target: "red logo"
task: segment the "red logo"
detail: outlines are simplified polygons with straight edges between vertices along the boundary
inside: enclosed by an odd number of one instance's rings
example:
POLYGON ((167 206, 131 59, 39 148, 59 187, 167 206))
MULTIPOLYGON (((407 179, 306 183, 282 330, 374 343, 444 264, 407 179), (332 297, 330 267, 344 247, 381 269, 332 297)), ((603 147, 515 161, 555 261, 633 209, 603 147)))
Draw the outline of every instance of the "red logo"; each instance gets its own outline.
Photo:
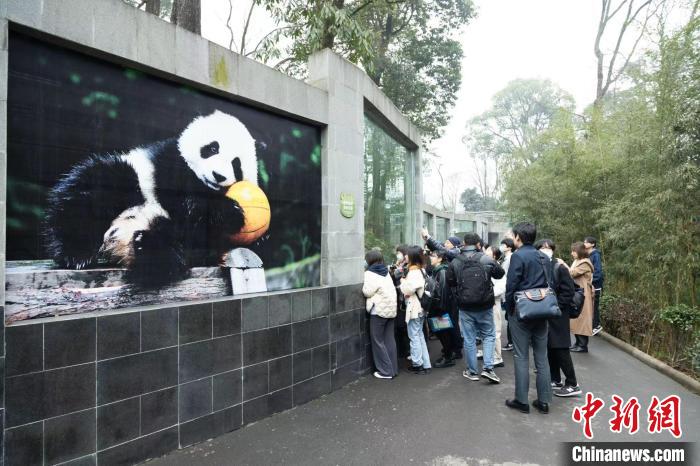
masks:
POLYGON ((680 409, 681 399, 676 395, 671 395, 660 401, 657 396, 653 396, 647 412, 649 425, 648 429, 650 433, 658 433, 667 430, 676 438, 680 438, 682 433, 680 423, 680 409))
POLYGON ((612 396, 614 405, 609 409, 614 413, 615 417, 609 421, 611 432, 621 433, 623 427, 629 430, 629 434, 635 434, 639 429, 639 415, 640 405, 638 399, 635 397, 630 398, 623 406, 623 399, 616 395, 612 396))
POLYGON ((603 408, 604 404, 603 400, 595 397, 591 392, 586 392, 586 402, 584 406, 580 407, 575 407, 572 414, 572 418, 575 422, 584 424, 583 431, 586 438, 591 439, 593 438, 591 423, 592 418, 603 408))

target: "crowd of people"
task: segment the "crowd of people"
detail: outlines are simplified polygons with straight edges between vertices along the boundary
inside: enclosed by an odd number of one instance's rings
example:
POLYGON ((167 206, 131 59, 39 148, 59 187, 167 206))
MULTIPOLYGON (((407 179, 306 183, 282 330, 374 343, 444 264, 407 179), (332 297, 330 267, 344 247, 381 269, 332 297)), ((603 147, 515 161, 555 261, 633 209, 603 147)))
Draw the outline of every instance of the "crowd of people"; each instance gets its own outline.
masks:
POLYGON ((367 252, 363 292, 366 298, 366 309, 370 316, 370 332, 376 379, 392 379, 400 374, 399 361, 407 361, 406 368, 410 373, 426 375, 432 370, 453 367, 461 358, 466 362, 462 376, 472 381, 485 380, 493 385, 502 382, 495 369, 506 367, 501 352, 512 351, 515 381, 515 396, 505 401, 508 407, 524 413, 529 413, 530 346, 534 357, 537 397, 531 404, 540 412, 548 413, 552 396, 567 397, 582 394, 570 352, 586 353, 589 349, 589 337, 601 331, 599 302, 603 286, 602 261, 593 236, 571 245, 571 264, 556 256, 556 243, 551 239, 536 240, 536 226, 530 223, 519 223, 497 246, 487 244, 475 233, 467 233, 462 240, 453 236, 442 243, 431 237, 426 229, 421 230, 424 246, 397 245, 395 261, 388 265, 378 248, 367 252), (432 334, 440 341, 441 355, 433 361, 426 344, 432 334), (502 334, 505 318, 505 343, 502 334))

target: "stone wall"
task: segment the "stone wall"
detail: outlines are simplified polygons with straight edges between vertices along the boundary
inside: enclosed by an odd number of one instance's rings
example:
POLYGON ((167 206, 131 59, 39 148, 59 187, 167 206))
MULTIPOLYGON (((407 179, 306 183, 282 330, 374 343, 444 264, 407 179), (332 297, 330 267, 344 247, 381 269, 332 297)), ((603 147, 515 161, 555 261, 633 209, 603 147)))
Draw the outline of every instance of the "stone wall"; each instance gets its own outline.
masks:
POLYGON ((55 464, 80 458, 80 464, 131 464, 212 438, 280 411, 287 410, 335 390, 366 373, 372 367, 364 305, 359 286, 349 285, 160 309, 10 326, 7 330, 7 362, 5 384, 5 465, 55 464))
MULTIPOLYGON (((298 81, 117 0, 0 0, 0 280, 5 283, 6 154, 8 34, 12 29, 104 59, 322 127, 322 249, 321 288, 178 306, 154 306, 137 310, 32 321, 0 329, 0 429, 3 464, 130 464, 211 438, 271 414, 299 405, 336 389, 368 372, 371 365, 364 305, 360 290, 364 249, 363 186, 364 114, 368 112, 415 154, 415 232, 420 225, 420 134, 360 69, 325 49, 310 58, 308 82, 298 81), (340 192, 353 194, 357 212, 353 218, 342 217, 339 210, 340 192)), ((5 287, 1 287, 0 304, 5 303, 5 287)))

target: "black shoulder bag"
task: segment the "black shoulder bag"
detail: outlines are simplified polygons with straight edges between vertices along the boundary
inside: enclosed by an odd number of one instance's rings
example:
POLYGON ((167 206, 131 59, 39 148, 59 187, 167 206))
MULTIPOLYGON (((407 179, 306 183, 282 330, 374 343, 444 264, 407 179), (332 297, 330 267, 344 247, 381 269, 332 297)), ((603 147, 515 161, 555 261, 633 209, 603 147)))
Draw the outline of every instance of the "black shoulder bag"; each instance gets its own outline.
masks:
POLYGON ((551 286, 548 274, 544 262, 542 253, 538 255, 544 272, 547 283, 547 288, 541 288, 519 291, 515 293, 515 311, 518 321, 526 322, 559 317, 562 315, 557 302, 556 295, 551 286))

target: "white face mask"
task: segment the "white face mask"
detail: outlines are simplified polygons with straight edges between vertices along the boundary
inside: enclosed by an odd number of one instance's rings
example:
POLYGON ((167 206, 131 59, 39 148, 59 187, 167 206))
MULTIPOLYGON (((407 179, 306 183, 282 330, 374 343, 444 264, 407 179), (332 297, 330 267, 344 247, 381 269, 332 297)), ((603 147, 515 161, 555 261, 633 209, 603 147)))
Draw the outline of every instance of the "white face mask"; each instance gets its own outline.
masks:
POLYGON ((500 244, 499 247, 499 251, 500 249, 501 253, 505 253, 507 249, 506 245, 504 244, 500 244))
POLYGON ((544 249, 540 249, 540 251, 547 255, 550 259, 553 255, 553 251, 550 249, 546 249, 542 248, 544 249))
POLYGON ((404 257, 403 253, 399 252, 396 255, 397 261, 403 261, 404 257))

